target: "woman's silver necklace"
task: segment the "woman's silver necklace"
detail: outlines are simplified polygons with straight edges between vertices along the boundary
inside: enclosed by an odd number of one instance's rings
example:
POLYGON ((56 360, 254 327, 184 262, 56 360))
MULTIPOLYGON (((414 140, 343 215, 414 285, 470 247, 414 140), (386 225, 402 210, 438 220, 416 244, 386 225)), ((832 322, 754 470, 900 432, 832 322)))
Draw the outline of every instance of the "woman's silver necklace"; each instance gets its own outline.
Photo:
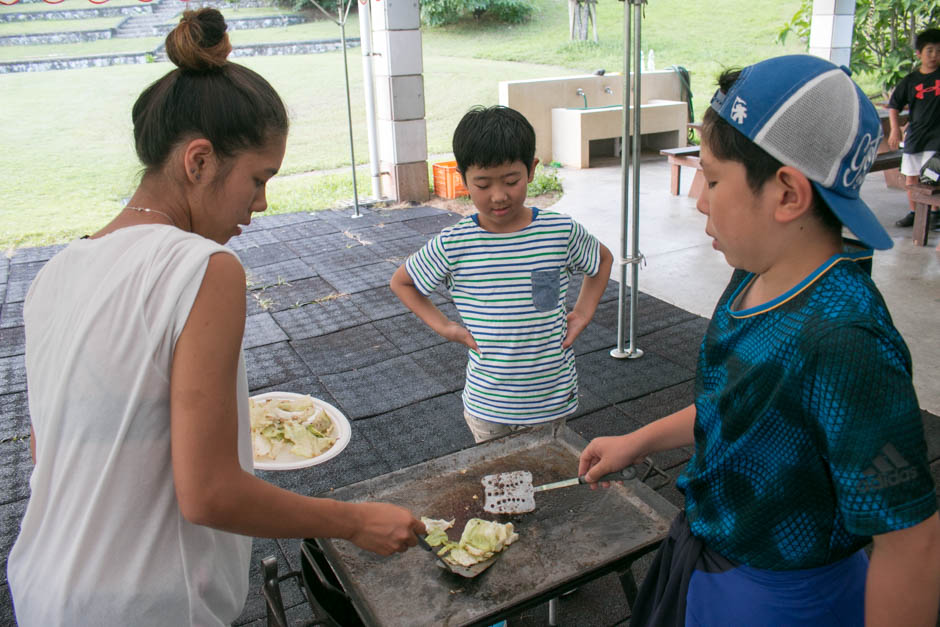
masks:
POLYGON ((176 226, 175 221, 167 214, 161 211, 148 208, 126 205, 124 209, 129 209, 141 213, 152 213, 161 215, 169 221, 171 225, 176 226))

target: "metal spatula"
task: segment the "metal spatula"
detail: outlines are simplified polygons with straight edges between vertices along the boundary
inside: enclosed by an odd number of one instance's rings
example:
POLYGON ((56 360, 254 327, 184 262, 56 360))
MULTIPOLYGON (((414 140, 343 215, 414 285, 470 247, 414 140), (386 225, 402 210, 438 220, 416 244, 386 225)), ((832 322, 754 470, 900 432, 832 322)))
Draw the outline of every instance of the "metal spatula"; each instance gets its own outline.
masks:
MULTIPOLYGON (((514 514, 532 512, 535 508, 534 493, 587 483, 582 476, 534 487, 531 473, 527 471, 515 471, 484 476, 481 481, 483 485, 485 497, 484 510, 490 513, 503 514, 514 514)), ((637 473, 633 467, 627 467, 620 472, 608 474, 598 479, 597 482, 630 480, 636 477, 637 473)))

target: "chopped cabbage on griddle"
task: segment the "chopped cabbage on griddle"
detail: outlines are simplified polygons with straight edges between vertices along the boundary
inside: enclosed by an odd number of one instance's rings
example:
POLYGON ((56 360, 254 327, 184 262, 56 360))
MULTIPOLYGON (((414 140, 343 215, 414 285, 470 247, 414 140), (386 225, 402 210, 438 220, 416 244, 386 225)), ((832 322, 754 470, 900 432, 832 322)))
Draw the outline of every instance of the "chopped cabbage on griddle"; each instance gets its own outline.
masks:
POLYGON ((468 520, 459 541, 455 543, 449 540, 446 530, 453 526, 454 521, 438 520, 421 517, 428 531, 427 541, 430 546, 442 546, 438 553, 446 561, 460 566, 469 567, 490 558, 513 542, 519 537, 511 523, 502 524, 477 518, 468 520))
POLYGON ((446 531, 454 525, 454 520, 431 519, 423 516, 421 520, 424 524, 427 530, 427 534, 425 539, 429 546, 434 547, 450 542, 448 537, 446 531))

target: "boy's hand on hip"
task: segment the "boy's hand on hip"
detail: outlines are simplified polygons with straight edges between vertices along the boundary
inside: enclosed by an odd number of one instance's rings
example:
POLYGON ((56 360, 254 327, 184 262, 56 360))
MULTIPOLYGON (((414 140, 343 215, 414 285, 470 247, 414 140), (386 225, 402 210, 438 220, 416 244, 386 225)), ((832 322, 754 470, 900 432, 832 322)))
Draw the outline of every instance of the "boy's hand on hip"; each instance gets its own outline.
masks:
POLYGON ((448 340, 460 343, 480 354, 480 350, 471 333, 467 328, 452 321, 445 329, 442 335, 448 340))
POLYGON ((590 317, 583 315, 574 309, 567 316, 567 331, 564 339, 562 343, 562 348, 566 349, 570 347, 590 322, 590 317))

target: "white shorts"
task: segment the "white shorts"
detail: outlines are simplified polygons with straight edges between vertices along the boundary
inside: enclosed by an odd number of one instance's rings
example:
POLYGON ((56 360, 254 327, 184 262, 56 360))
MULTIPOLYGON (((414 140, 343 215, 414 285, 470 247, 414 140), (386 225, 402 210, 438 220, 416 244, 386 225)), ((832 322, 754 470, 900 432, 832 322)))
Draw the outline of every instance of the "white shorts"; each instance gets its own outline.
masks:
POLYGON ((919 176, 921 170, 926 163, 937 151, 928 150, 922 152, 909 154, 903 153, 900 169, 901 174, 908 176, 919 176))

